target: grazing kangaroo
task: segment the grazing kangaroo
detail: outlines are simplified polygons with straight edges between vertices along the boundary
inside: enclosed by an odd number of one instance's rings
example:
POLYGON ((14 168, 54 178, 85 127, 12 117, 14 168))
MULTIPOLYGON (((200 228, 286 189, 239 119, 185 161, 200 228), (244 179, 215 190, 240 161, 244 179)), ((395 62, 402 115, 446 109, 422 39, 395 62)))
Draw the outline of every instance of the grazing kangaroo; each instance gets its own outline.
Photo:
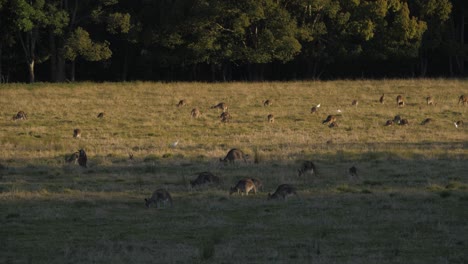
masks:
POLYGON ((432 96, 428 96, 426 99, 427 106, 428 105, 434 105, 434 100, 432 96))
POLYGON ((339 127, 338 123, 334 122, 333 122, 328 125, 330 129, 331 128, 339 127))
POLYGON ((385 93, 384 95, 383 93, 379 100, 380 103, 383 104, 384 104, 385 97, 385 93))
POLYGON ((354 177, 358 177, 357 170, 357 168, 353 165, 350 169, 349 167, 349 172, 350 176, 354 177))
POLYGON ((219 158, 221 162, 228 162, 232 163, 236 161, 237 160, 244 160, 244 162, 247 162, 248 155, 244 154, 241 150, 235 148, 230 150, 229 151, 225 157, 224 159, 219 158))
POLYGON ((269 114, 267 117, 269 123, 274 123, 275 119, 274 120, 274 115, 273 114, 269 114))
POLYGON ((104 118, 105 113, 104 112, 100 112, 97 116, 97 118, 104 118))
POLYGON ((157 208, 160 208, 162 204, 165 208, 168 201, 171 208, 173 205, 173 201, 171 196, 169 192, 164 189, 158 189, 154 191, 151 197, 152 198, 146 199, 145 197, 145 205, 148 209, 152 203, 155 203, 157 208))
POLYGON ((399 123, 399 125, 409 125, 409 123, 407 119, 401 119, 399 123))
POLYGON ((87 157, 86 152, 82 149, 81 149, 78 151, 79 155, 78 160, 78 164, 83 167, 87 168, 87 157))
POLYGON ((396 98, 397 106, 402 107, 405 105, 403 98, 401 95, 398 95, 396 98))
POLYGON ((255 185, 257 190, 262 189, 263 189, 263 185, 262 181, 261 181, 258 179, 254 178, 250 178, 250 179, 255 185))
POLYGON ((252 189, 255 195, 257 191, 257 188, 253 181, 250 179, 242 179, 241 181, 240 179, 236 185, 236 186, 230 188, 229 194, 232 195, 232 194, 237 192, 239 194, 245 193, 247 195, 252 189))
POLYGON ((296 195, 297 197, 296 188, 288 184, 282 184, 278 186, 276 190, 273 194, 268 193, 268 200, 277 199, 282 198, 280 199, 286 200, 289 196, 296 195))
POLYGON ((332 123, 336 121, 336 116, 332 115, 328 115, 326 119, 324 120, 323 120, 322 124, 332 123))
POLYGON ((216 108, 220 109, 224 112, 228 110, 228 108, 227 104, 223 103, 225 102, 222 102, 218 103, 218 104, 211 107, 211 109, 215 109, 216 108))
POLYGON ((210 172, 203 172, 199 173, 197 178, 195 180, 191 181, 190 182, 192 188, 199 185, 202 185, 210 183, 219 183, 219 177, 216 176, 210 172))
POLYGON ((73 130, 73 137, 76 138, 81 138, 81 129, 77 129, 79 128, 73 130))
POLYGON ((13 116, 12 120, 16 121, 19 120, 26 120, 27 118, 27 114, 23 111, 19 111, 18 113, 13 116))
POLYGON ((231 120, 231 116, 229 112, 222 112, 220 116, 221 120, 221 122, 224 122, 225 123, 230 121, 231 120))
POLYGON ((353 100, 352 103, 352 105, 357 107, 358 105, 358 100, 353 100))
POLYGON ((181 107, 187 105, 187 101, 183 99, 179 101, 177 105, 177 107, 181 107))
POLYGON ((421 125, 425 125, 431 123, 433 120, 431 118, 427 118, 422 121, 421 125))
POLYGON ((463 105, 467 105, 468 103, 468 97, 464 95, 461 95, 459 98, 458 104, 462 103, 463 105))
POLYGON ((272 101, 268 99, 269 100, 265 100, 263 104, 265 107, 270 106, 272 105, 272 101))
POLYGON ((394 121, 392 120, 387 120, 385 124, 385 126, 392 126, 394 123, 394 121))
POLYGON ((199 109, 197 108, 193 108, 191 111, 191 117, 194 118, 199 118, 201 115, 201 113, 199 109))
POLYGON ((317 174, 317 170, 315 164, 311 161, 306 161, 302 164, 301 168, 298 169, 298 176, 301 176, 307 173, 312 174, 318 175, 317 174))
POLYGON ((74 153, 70 156, 67 158, 66 157, 66 162, 68 163, 72 163, 72 161, 75 165, 77 163, 79 156, 79 152, 76 152, 74 153))

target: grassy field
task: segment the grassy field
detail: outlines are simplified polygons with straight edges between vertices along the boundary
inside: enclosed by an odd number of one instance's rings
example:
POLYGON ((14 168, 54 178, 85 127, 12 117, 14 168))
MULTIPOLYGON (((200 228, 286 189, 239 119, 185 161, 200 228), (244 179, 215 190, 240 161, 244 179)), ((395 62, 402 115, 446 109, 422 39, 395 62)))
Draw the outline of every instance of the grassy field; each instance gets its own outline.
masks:
POLYGON ((468 263, 468 106, 458 105, 458 96, 468 93, 468 80, 394 80, 364 81, 244 83, 136 83, 12 84, 0 87, 0 263, 324 263, 468 263), (229 196, 228 188, 244 177, 254 177, 262 180, 265 186, 257 195, 229 196), (145 208, 144 201, 156 188, 165 188, 173 195, 174 208, 145 208), (299 196, 283 201, 267 201, 267 195, 283 182, 296 186, 299 196), (192 189, 189 183, 200 171, 210 171, 221 178, 220 185, 192 189), (251 156, 250 162, 224 165, 218 161, 232 148, 239 148, 251 156), (88 154, 88 169, 66 163, 64 158, 81 148, 88 154), (296 173, 302 162, 310 159, 316 164, 319 174, 299 177, 296 173), (227 102, 232 119, 228 124, 219 121, 220 110, 209 108, 220 102, 227 102), (409 126, 383 126, 396 115, 409 119, 409 126), (321 122, 330 114, 338 115, 338 127, 330 128, 321 122), (13 121, 12 116, 21 110, 28 114, 28 120, 13 121), (395 99, 399 93, 405 98, 406 107, 398 108, 395 99), (348 167, 358 167, 359 178, 349 178, 348 167), (199 119, 191 118, 190 111, 197 106, 203 114, 199 119), (74 128, 82 129, 82 137, 78 139, 72 137, 74 128), (436 106, 427 106, 425 97, 434 96, 436 106), (175 107, 181 98, 187 100, 187 106, 175 107), (266 116, 271 113, 275 116, 275 123, 269 123, 266 116), (317 113, 310 113, 311 106, 321 105, 317 113), (466 125, 456 129, 453 123, 460 120, 466 125), (273 100, 271 107, 262 106, 265 99, 273 100), (419 124, 427 117, 434 121, 426 125, 419 124), (386 101, 383 105, 378 100, 384 92, 386 101), (105 112, 105 118, 96 118, 99 112, 105 112), (350 105, 353 100, 358 100, 358 106, 350 105))

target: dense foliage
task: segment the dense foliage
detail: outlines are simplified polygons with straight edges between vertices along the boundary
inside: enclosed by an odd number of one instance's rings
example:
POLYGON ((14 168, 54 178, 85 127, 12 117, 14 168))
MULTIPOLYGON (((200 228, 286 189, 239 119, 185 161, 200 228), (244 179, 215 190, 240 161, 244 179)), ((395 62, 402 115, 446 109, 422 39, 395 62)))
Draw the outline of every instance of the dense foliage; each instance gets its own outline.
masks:
POLYGON ((203 0, 0 0, 0 76, 2 82, 25 81, 108 80, 193 80, 212 81, 235 80, 273 80, 360 77, 466 76, 465 64, 468 48, 465 42, 465 17, 468 10, 468 3, 463 0, 203 0))

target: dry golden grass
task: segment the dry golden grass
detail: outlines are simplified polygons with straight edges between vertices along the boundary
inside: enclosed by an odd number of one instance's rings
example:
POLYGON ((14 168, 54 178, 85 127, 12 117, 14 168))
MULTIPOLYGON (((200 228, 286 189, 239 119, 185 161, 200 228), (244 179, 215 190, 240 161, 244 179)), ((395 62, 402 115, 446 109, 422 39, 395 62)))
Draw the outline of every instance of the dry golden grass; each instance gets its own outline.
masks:
POLYGON ((467 93, 468 80, 413 80, 235 83, 135 83, 13 84, 0 86, 0 248, 0 263, 88 263, 92 262, 181 263, 193 262, 232 263, 244 262, 385 263, 467 263, 468 211, 468 135, 466 126, 457 129, 453 123, 460 120, 466 121, 467 106, 457 105, 459 96, 467 93), (158 188, 166 188, 173 195, 174 209, 146 209, 142 200, 158 188), (229 196, 229 187, 246 177, 260 179, 264 185, 262 193, 246 196, 229 196), (299 197, 281 201, 267 201, 267 195, 283 182, 297 187, 299 197), (189 183, 200 171, 210 171, 222 179, 219 185, 191 189, 189 183), (239 148, 251 156, 250 162, 224 166, 218 161, 232 148, 239 148), (81 148, 88 154, 88 169, 66 163, 64 158, 81 148), (318 176, 297 177, 297 170, 303 160, 313 160, 318 170, 318 176), (233 118, 228 124, 220 121, 221 110, 209 107, 225 101, 233 118), (396 115, 409 120, 409 126, 383 126, 396 115), (338 127, 331 128, 321 123, 329 114, 338 115, 338 127), (12 116, 21 110, 28 114, 28 120, 13 121, 12 116), (404 98, 406 106, 398 108, 395 98, 400 93, 404 98), (355 164, 359 177, 349 178, 348 169, 355 164), (192 108, 199 108, 203 115, 196 119, 191 117, 192 108), (438 104, 427 106, 426 99, 430 94, 438 104), (81 138, 72 138, 76 127, 82 130, 81 138), (267 114, 274 114, 275 123, 268 123, 267 114), (310 113, 310 108, 321 103, 317 113, 310 113), (426 125, 419 125, 426 117, 434 121, 426 125), (274 102, 270 107, 264 107, 265 98, 274 102), (176 107, 182 98, 188 104, 182 107, 176 107), (105 112, 104 118, 96 118, 99 112, 105 112), (385 104, 378 100, 384 92, 385 104))

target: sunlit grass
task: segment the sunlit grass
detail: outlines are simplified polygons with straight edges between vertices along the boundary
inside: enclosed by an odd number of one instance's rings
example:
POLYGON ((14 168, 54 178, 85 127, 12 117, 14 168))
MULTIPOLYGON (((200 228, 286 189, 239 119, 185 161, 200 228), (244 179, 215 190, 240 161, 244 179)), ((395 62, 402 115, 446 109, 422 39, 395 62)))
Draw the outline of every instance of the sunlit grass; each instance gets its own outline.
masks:
POLYGON ((12 84, 0 86, 0 246, 0 263, 110 263, 201 263, 275 262, 294 263, 463 263, 468 261, 465 248, 468 243, 468 177, 468 135, 466 126, 456 129, 453 121, 466 120, 467 107, 457 105, 459 95, 467 93, 467 80, 410 80, 244 83, 161 83, 139 82, 128 83, 12 84), (229 196, 228 189, 245 176, 259 178, 265 183, 258 195, 229 196), (157 188, 166 188, 174 197, 174 209, 145 209, 143 201, 157 188), (285 201, 266 201, 267 195, 283 182, 297 186, 299 197, 285 201), (241 149, 252 157, 248 164, 223 165, 218 162, 232 147, 241 149), (221 178, 219 185, 192 189, 189 182, 201 171, 210 171, 221 178), (88 169, 66 163, 64 158, 83 147, 88 155, 88 169), (314 160, 320 176, 297 177, 297 170, 303 160, 314 160), (209 108, 220 102, 226 102, 233 119, 228 123, 221 123, 218 110, 209 108), (411 125, 384 127, 385 122, 397 115, 408 119, 411 125), (330 114, 338 114, 338 128, 329 128, 321 122, 330 114), (28 121, 12 121, 11 117, 22 109, 28 114, 28 121), (395 98, 399 93, 406 98, 406 107, 397 108, 395 98), (203 114, 198 120, 191 118, 190 111, 197 106, 203 114), (349 177, 348 168, 357 166, 359 177, 349 177), (432 95, 437 105, 427 107, 425 97, 432 95), (74 128, 82 129, 82 139, 72 138, 74 128), (435 121, 425 126, 419 124, 428 116, 435 121), (318 113, 310 114, 310 108, 321 103, 318 113), (275 115, 275 123, 268 123, 266 116, 271 113, 275 115), (180 99, 187 100, 188 106, 175 107, 180 99), (377 102, 384 92, 386 96, 385 105, 377 102), (267 98, 274 103, 268 107, 262 105, 267 98), (103 119, 96 118, 99 112, 106 113, 103 119), (359 101, 358 107, 350 105, 355 99, 359 101))

